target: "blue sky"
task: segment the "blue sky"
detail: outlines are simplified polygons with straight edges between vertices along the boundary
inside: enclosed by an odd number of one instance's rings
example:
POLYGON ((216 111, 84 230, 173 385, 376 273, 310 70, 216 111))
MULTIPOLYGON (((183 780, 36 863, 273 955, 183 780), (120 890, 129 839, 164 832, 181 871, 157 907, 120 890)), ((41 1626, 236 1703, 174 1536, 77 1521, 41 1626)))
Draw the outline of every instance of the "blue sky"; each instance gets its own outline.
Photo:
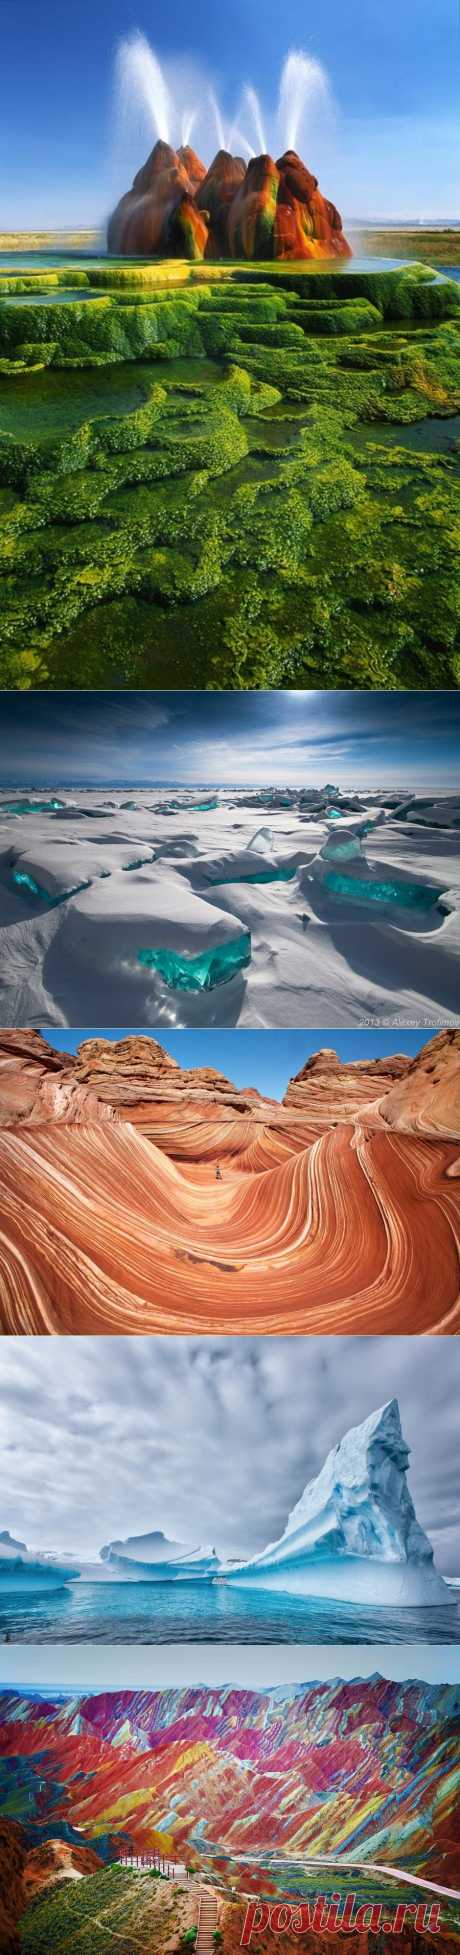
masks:
POLYGON ((112 1689, 156 1690, 166 1687, 234 1684, 254 1690, 340 1678, 353 1678, 377 1675, 396 1680, 421 1679, 433 1684, 460 1683, 460 1647, 416 1644, 395 1645, 325 1646, 230 1646, 202 1645, 146 1647, 92 1646, 19 1647, 1 1648, 0 1689, 23 1689, 52 1696, 54 1692, 94 1692, 112 1689))
MULTIPOLYGON (((397 1050, 413 1057, 427 1041, 427 1032, 398 1029, 390 1031, 285 1031, 205 1030, 161 1033, 161 1044, 184 1069, 200 1066, 212 1066, 224 1073, 238 1087, 256 1086, 260 1092, 279 1100, 283 1097, 289 1080, 321 1046, 332 1046, 343 1062, 389 1056, 397 1050)), ((43 1035, 56 1050, 74 1053, 83 1039, 101 1037, 116 1040, 133 1035, 139 1038, 139 1027, 106 1030, 99 1027, 68 1031, 44 1028, 43 1035)))
POLYGON ((325 188, 349 217, 428 217, 459 214, 458 107, 458 0, 346 0, 328 0, 327 7, 306 11, 300 0, 281 8, 278 0, 265 0, 263 14, 256 0, 233 0, 230 9, 204 0, 196 14, 181 0, 173 7, 154 7, 145 0, 81 0, 77 10, 54 0, 2 0, 2 125, 0 135, 0 181, 9 186, 2 199, 2 224, 6 227, 103 221, 115 194, 123 189, 148 150, 148 129, 137 120, 121 135, 114 109, 114 66, 117 43, 138 28, 150 39, 173 87, 192 86, 194 97, 204 100, 209 85, 216 89, 226 121, 234 115, 244 83, 251 83, 260 93, 264 118, 271 133, 283 58, 290 48, 302 47, 326 68, 331 104, 313 103, 304 126, 302 148, 325 188))
POLYGON ((185 692, 9 693, 0 698, 0 789, 87 786, 112 788, 169 785, 271 786, 275 783, 321 787, 328 782, 343 788, 377 788, 442 793, 458 787, 460 695, 453 693, 258 692, 254 693, 185 692))

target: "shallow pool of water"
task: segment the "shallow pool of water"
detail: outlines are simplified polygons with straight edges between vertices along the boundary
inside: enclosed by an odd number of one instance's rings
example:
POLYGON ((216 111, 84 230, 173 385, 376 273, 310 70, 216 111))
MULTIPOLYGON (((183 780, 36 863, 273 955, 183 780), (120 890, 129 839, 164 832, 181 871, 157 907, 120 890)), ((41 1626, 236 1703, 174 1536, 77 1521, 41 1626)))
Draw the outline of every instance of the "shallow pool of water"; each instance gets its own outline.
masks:
POLYGON ((0 280, 0 300, 11 306, 40 306, 94 300, 99 301, 107 295, 99 290, 92 290, 87 287, 72 289, 62 287, 42 291, 38 288, 31 291, 16 293, 3 289, 0 280))
POLYGON ((21 372, 12 376, 0 376, 0 431, 16 436, 20 440, 55 437, 79 425, 85 420, 134 411, 147 400, 154 380, 154 371, 151 364, 124 363, 120 365, 94 370, 57 370, 21 372))
MULTIPOLYGON (((154 362, 123 362, 114 366, 73 370, 53 368, 25 371, 0 377, 0 432, 12 434, 21 440, 54 437, 78 426, 85 420, 134 411, 148 400, 153 386, 159 384, 174 396, 175 386, 185 383, 191 391, 209 387, 222 378, 222 367, 210 360, 177 358, 170 361, 154 362)), ((178 392, 177 403, 180 408, 180 396, 178 392)))
POLYGON ((391 448, 406 448, 413 452, 419 451, 424 453, 449 452, 460 438, 460 415, 442 417, 429 415, 425 419, 408 424, 382 422, 362 423, 347 431, 346 443, 361 450, 366 448, 372 443, 391 448))

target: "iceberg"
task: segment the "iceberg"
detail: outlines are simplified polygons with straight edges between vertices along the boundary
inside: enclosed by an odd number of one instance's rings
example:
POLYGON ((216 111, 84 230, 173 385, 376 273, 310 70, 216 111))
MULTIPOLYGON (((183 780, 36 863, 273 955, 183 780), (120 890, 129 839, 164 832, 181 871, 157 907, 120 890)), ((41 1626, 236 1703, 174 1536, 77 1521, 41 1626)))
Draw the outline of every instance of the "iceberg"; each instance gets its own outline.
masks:
POLYGON ((168 1540, 159 1529, 149 1534, 111 1542, 100 1550, 100 1556, 116 1579, 159 1582, 203 1578, 208 1579, 219 1571, 220 1563, 215 1548, 209 1547, 191 1549, 184 1544, 168 1540))
POLYGON ((361 1602, 379 1606, 427 1606, 452 1605, 452 1594, 436 1568, 431 1544, 417 1520, 407 1481, 409 1450, 403 1438, 398 1401, 393 1399, 348 1433, 328 1455, 320 1473, 309 1483, 290 1515, 283 1535, 251 1560, 224 1568, 220 1578, 239 1584, 258 1585, 305 1597, 361 1602))
MULTIPOLYGON (((114 844, 108 837, 102 842, 99 837, 87 839, 83 834, 76 840, 37 837, 27 851, 11 850, 10 855, 10 880, 19 888, 23 887, 46 902, 54 904, 89 888, 92 881, 112 872, 114 867, 125 872, 139 866, 139 838, 130 840, 121 836, 116 838, 116 862, 114 844)), ((152 847, 142 845, 142 864, 153 862, 154 852, 152 847)))
POLYGON ((63 1586, 75 1578, 75 1569, 56 1558, 41 1555, 28 1550, 26 1544, 14 1538, 6 1528, 0 1532, 0 1600, 5 1592, 13 1591, 49 1589, 63 1586))

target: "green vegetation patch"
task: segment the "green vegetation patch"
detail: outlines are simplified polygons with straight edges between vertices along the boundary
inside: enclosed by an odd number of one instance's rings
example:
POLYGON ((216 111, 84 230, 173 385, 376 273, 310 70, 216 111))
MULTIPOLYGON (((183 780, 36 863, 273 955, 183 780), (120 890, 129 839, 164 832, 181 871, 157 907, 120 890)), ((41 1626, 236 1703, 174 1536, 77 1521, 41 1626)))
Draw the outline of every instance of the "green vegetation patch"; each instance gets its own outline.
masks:
POLYGON ((136 686, 437 688, 458 685, 460 673, 459 526, 460 290, 453 281, 436 281, 424 267, 367 273, 313 273, 285 267, 205 267, 152 265, 101 266, 77 276, 88 296, 73 298, 74 272, 0 275, 0 684, 8 687, 136 686))
POLYGON ((193 1939, 186 1943, 183 1938, 192 1928, 197 1909, 197 1899, 192 1890, 154 1876, 149 1872, 137 1872, 116 1863, 95 1874, 77 1880, 67 1879, 46 1887, 28 1908, 20 1922, 22 1955, 69 1955, 70 1950, 78 1950, 78 1955, 107 1955, 116 1948, 119 1955, 132 1955, 135 1948, 143 1948, 151 1955, 176 1955, 176 1950, 193 1945, 193 1939))

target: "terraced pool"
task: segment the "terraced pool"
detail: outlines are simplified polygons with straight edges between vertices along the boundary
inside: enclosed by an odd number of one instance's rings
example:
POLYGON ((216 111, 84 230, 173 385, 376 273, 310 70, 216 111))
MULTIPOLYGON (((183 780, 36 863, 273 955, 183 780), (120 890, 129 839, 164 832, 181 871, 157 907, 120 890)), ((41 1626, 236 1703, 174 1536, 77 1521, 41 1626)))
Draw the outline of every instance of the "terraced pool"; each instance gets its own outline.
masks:
POLYGON ((360 687, 373 688, 457 686, 460 677, 459 590, 453 543, 460 467, 460 296, 459 285, 410 268, 365 265, 317 274, 294 267, 189 267, 116 265, 94 259, 88 266, 88 288, 64 285, 44 293, 14 291, 14 275, 0 271, 0 612, 0 684, 51 686, 360 687))
MULTIPOLYGON (((146 362, 125 362, 105 368, 72 371, 52 369, 47 372, 45 382, 42 370, 17 374, 13 381, 0 373, 0 432, 29 443, 59 437, 60 432, 79 428, 88 419, 132 413, 148 401, 154 376, 152 365, 146 362)), ((218 377, 220 369, 202 359, 187 366, 185 361, 165 362, 161 372, 161 384, 166 385, 173 398, 175 383, 187 377, 188 382, 206 388, 218 377)))

